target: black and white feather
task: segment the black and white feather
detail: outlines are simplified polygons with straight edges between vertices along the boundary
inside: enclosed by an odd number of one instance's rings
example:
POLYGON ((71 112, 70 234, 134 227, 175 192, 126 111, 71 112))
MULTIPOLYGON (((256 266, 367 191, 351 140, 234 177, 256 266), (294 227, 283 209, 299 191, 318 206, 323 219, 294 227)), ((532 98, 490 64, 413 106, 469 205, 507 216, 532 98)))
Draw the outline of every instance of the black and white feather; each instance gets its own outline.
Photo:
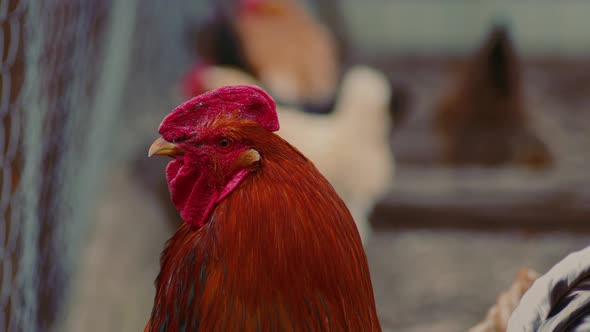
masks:
POLYGON ((515 310, 509 321, 507 332, 575 332, 590 331, 590 246, 580 251, 571 254, 557 264, 548 272, 537 280, 523 297, 519 305, 515 310))

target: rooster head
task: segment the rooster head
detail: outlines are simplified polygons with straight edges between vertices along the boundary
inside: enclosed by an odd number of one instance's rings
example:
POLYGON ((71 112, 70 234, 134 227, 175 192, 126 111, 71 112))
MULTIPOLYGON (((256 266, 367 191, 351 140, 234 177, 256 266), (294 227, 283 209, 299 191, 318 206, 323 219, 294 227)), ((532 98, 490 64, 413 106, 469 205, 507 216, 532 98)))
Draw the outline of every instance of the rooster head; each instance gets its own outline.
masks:
POLYGON ((278 130, 279 126, 275 102, 265 91, 254 86, 226 86, 200 95, 176 107, 162 122, 158 132, 163 136, 152 143, 148 155, 170 156, 174 159, 167 165, 166 176, 172 200, 184 221, 196 227, 201 227, 207 222, 214 207, 237 188, 248 175, 256 170, 261 160, 260 154, 256 148, 256 135, 267 134, 278 130))

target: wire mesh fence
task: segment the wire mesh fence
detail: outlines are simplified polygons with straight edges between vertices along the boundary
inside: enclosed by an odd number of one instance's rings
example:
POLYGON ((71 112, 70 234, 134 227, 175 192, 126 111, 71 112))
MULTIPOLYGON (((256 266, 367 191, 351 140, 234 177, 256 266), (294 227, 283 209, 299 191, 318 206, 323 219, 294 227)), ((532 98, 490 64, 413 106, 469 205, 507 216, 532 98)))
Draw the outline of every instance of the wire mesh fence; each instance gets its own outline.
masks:
MULTIPOLYGON (((133 148, 126 145, 115 151, 109 149, 119 126, 126 120, 131 120, 122 136, 133 137, 135 124, 143 129, 146 105, 163 110, 172 105, 169 90, 177 78, 180 67, 167 65, 171 58, 186 62, 181 52, 175 52, 186 38, 184 20, 194 5, 192 1, 181 0, 170 6, 156 0, 140 1, 64 0, 33 1, 21 0, 0 0, 0 288, 0 331, 46 331, 63 324, 70 286, 78 266, 87 232, 92 226, 92 211, 109 161, 122 155, 116 151, 128 151, 133 148), (167 52, 181 55, 174 57, 166 56, 167 52)), ((144 143, 136 138, 127 140, 131 145, 144 143)))
MULTIPOLYGON (((48 330, 58 318, 65 299, 65 289, 75 268, 88 219, 89 198, 99 183, 102 151, 108 146, 108 135, 102 139, 112 122, 113 110, 121 99, 115 85, 105 84, 105 75, 110 75, 109 79, 124 81, 125 71, 120 69, 128 49, 112 44, 121 40, 111 38, 106 34, 115 34, 127 39, 133 25, 133 20, 126 22, 115 15, 110 1, 50 1, 2 0, 0 4, 0 22, 2 30, 0 44, 2 51, 0 113, 1 134, 0 217, 0 331, 25 331, 48 330)), ((125 16, 130 13, 129 8, 119 8, 125 16)), ((133 12, 135 2, 128 2, 133 12)))
POLYGON ((19 259, 22 252, 23 243, 20 237, 20 209, 17 191, 22 178, 23 161, 19 153, 22 149, 22 130, 23 125, 21 107, 21 95, 24 77, 23 37, 24 19, 24 2, 18 1, 1 1, 0 6, 0 27, 2 31, 0 42, 1 71, 0 84, 0 151, 0 255, 0 329, 8 330, 14 319, 10 319, 15 315, 18 306, 22 306, 22 297, 14 289, 19 273, 19 259))

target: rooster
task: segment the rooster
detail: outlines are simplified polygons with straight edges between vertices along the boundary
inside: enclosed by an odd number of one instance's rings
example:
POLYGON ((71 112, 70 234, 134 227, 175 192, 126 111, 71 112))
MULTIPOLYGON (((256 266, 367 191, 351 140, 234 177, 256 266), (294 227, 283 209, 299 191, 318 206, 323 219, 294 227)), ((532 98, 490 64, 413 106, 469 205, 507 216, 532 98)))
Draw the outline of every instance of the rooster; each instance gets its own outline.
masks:
MULTIPOLYGON (((364 243, 369 239, 370 231, 368 217, 373 204, 381 198, 392 185, 395 167, 395 162, 390 145, 392 108, 397 109, 404 108, 403 101, 392 101, 392 96, 404 99, 399 93, 392 93, 391 85, 387 77, 375 69, 362 65, 356 65, 348 70, 344 76, 334 110, 328 115, 309 114, 292 107, 278 105, 279 116, 283 125, 278 134, 294 144, 306 154, 334 186, 351 211, 364 243)), ((200 66, 186 76, 182 84, 184 92, 197 94, 231 84, 262 85, 257 80, 239 69, 217 66, 200 66)))
POLYGON ((184 222, 166 245, 161 258, 161 269, 156 281, 156 293, 153 310, 145 331, 292 331, 299 330, 322 331, 381 331, 377 316, 368 265, 359 234, 349 211, 332 186, 303 154, 275 133, 279 126, 274 100, 261 89, 251 86, 228 86, 200 95, 177 107, 161 123, 159 132, 162 136, 149 148, 149 155, 171 156, 173 160, 167 166, 166 175, 172 200, 184 222))

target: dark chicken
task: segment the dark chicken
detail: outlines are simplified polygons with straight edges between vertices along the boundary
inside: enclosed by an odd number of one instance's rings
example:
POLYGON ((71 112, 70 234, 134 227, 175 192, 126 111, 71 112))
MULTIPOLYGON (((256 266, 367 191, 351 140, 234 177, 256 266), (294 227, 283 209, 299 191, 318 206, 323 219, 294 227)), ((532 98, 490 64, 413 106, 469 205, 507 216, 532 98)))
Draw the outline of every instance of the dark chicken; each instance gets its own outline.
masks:
POLYGON ((435 125, 442 142, 445 161, 455 165, 470 165, 497 166, 509 164, 518 164, 537 169, 550 167, 554 159, 547 146, 531 128, 529 116, 525 109, 521 80, 520 65, 506 28, 498 26, 491 33, 488 39, 469 64, 455 88, 441 103, 435 113, 435 125))
POLYGON ((354 221, 345 205, 328 182, 302 153, 274 133, 279 127, 274 101, 263 90, 250 86, 232 86, 221 88, 196 97, 178 107, 162 121, 159 131, 162 136, 150 148, 149 155, 165 155, 174 158, 167 167, 166 174, 172 199, 184 222, 167 244, 161 258, 161 270, 156 281, 156 294, 153 310, 145 331, 380 331, 366 257, 354 221))

